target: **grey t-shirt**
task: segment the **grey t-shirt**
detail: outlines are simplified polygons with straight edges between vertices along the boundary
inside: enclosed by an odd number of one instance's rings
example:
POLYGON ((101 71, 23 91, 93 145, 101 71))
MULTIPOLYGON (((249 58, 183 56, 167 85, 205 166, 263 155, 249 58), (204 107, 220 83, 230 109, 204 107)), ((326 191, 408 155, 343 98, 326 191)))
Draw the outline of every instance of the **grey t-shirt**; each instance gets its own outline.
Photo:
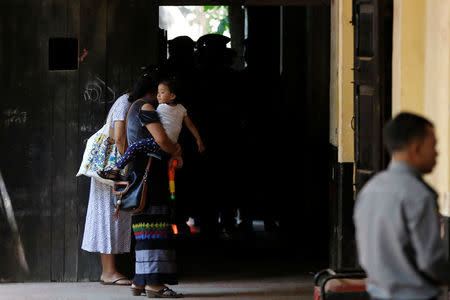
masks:
POLYGON ((440 292, 439 284, 450 284, 450 266, 447 262, 444 244, 440 237, 439 217, 436 192, 423 181, 420 173, 411 166, 405 163, 393 161, 387 170, 379 173, 366 184, 359 194, 355 205, 354 218, 356 229, 356 237, 360 263, 368 275, 368 291, 372 297, 383 299, 428 299, 438 296, 440 292))

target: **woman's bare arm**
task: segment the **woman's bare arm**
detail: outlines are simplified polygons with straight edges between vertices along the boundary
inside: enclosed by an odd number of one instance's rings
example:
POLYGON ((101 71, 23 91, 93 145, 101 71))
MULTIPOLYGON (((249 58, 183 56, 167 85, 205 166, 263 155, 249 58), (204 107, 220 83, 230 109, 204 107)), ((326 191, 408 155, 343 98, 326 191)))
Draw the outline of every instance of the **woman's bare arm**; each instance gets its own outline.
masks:
POLYGON ((114 135, 113 137, 115 141, 118 151, 122 156, 125 152, 127 147, 126 142, 125 122, 126 121, 115 121, 114 124, 114 135))
MULTIPOLYGON (((174 143, 170 140, 161 124, 162 123, 151 123, 146 125, 147 130, 148 130, 162 150, 174 156, 181 156, 181 148, 178 144, 174 143)), ((141 107, 143 111, 153 111, 155 110, 153 106, 149 104, 145 104, 141 107)))

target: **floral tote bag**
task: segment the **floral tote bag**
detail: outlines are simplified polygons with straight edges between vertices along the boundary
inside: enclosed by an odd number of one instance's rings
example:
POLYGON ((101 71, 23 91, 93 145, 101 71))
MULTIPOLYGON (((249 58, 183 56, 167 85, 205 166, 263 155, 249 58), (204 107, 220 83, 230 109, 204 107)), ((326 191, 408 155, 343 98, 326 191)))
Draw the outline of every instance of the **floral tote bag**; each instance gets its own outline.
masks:
POLYGON ((112 186, 114 185, 114 181, 101 178, 97 173, 97 172, 109 167, 113 167, 119 161, 121 157, 114 140, 110 135, 111 118, 109 118, 104 126, 88 139, 80 168, 76 176, 84 175, 89 177, 93 177, 99 181, 112 186))

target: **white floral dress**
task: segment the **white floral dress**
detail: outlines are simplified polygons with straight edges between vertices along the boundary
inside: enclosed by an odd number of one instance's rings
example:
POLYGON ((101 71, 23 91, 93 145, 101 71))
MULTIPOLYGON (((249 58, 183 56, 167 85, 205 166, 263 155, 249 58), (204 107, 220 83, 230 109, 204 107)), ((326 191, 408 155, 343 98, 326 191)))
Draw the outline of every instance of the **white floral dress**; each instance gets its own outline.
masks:
MULTIPOLYGON (((120 211, 118 220, 114 222, 113 217, 115 209, 113 205, 113 196, 111 187, 92 178, 91 181, 90 192, 84 233, 82 245, 82 249, 89 252, 98 252, 104 254, 115 254, 130 252, 131 234, 131 214, 120 211)), ((128 95, 124 94, 116 100, 109 112, 108 117, 112 116, 112 128, 114 125, 114 121, 124 121, 130 105, 128 101, 128 95)))

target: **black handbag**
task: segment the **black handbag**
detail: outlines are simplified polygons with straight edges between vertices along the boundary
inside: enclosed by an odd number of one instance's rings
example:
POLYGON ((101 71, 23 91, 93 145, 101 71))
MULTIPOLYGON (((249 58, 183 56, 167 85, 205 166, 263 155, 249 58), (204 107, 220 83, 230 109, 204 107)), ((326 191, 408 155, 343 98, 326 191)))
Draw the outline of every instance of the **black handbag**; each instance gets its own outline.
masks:
POLYGON ((140 180, 141 176, 134 171, 133 170, 129 176, 129 181, 116 181, 113 187, 114 201, 115 211, 113 220, 118 220, 119 209, 120 210, 130 213, 137 213, 142 211, 145 207, 147 200, 148 177, 152 158, 150 155, 142 180, 140 180))

